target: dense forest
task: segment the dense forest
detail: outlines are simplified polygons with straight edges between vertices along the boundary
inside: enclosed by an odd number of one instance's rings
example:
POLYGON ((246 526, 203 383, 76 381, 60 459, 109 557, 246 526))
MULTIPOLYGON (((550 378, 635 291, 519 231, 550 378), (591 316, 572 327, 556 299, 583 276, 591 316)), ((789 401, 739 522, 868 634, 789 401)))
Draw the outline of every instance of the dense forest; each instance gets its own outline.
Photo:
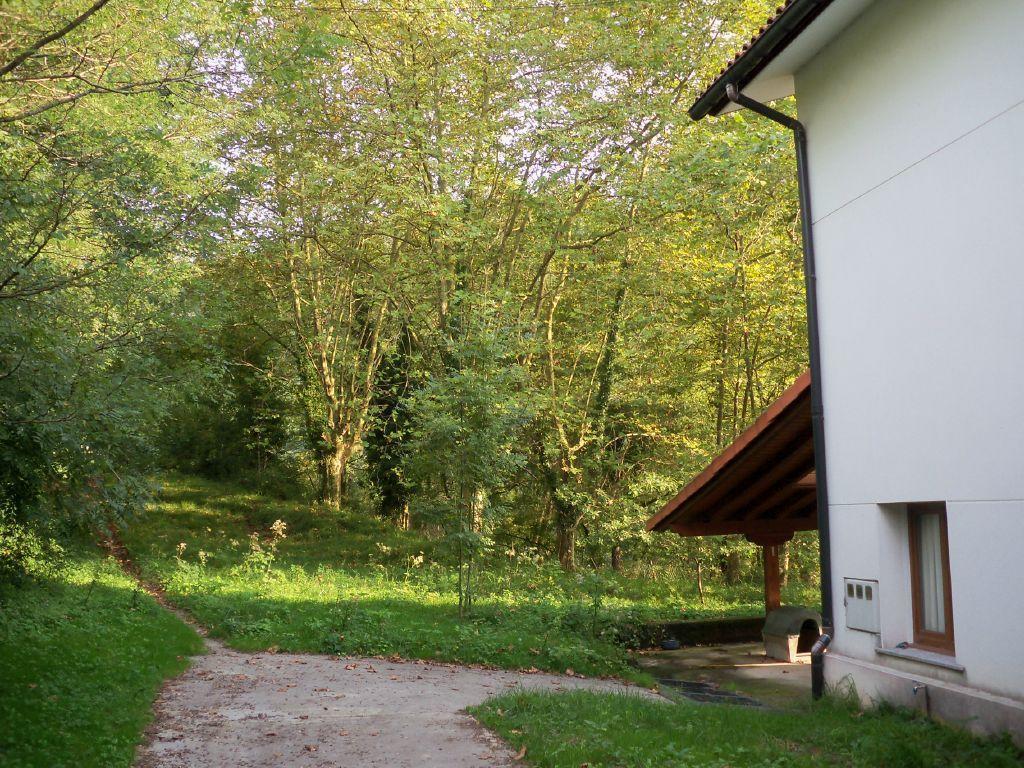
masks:
MULTIPOLYGON (((718 66, 743 42, 725 31, 755 28, 771 10, 764 0, 530 0, 310 0, 184 0, 172 3, 13 0, 0 7, 0 565, 12 579, 68 526, 97 528, 126 521, 147 502, 161 470, 240 482, 265 493, 345 508, 456 541, 460 553, 520 551, 573 568, 665 560, 686 561, 736 580, 756 570, 755 548, 735 539, 692 540, 644 534, 643 521, 760 413, 806 366, 803 292, 791 137, 749 114, 692 124, 684 111, 718 66)), ((790 547, 804 576, 815 568, 813 537, 799 537, 790 547)))

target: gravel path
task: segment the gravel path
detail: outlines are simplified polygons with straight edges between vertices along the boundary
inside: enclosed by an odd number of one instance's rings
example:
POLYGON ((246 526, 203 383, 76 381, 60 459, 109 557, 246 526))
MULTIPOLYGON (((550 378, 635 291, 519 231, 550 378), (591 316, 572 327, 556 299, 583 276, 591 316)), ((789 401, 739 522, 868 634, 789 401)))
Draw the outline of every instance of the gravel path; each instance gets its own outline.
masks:
POLYGON ((449 768, 512 765, 516 759, 504 743, 483 729, 463 709, 516 686, 549 690, 586 689, 612 691, 631 691, 653 696, 650 692, 616 682, 554 675, 518 673, 423 662, 276 653, 240 653, 207 639, 207 653, 194 659, 190 670, 166 685, 156 704, 156 714, 136 763, 139 768, 250 768, 257 766, 337 768, 435 766, 449 768))

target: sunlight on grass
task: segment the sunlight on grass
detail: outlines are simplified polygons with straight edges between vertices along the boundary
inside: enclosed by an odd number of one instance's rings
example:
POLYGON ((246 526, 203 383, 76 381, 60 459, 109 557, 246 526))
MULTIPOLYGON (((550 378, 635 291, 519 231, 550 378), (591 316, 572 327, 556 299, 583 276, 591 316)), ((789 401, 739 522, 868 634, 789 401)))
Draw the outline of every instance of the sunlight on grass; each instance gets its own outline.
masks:
POLYGON ((470 710, 481 722, 504 737, 516 751, 525 746, 527 763, 542 768, 677 766, 681 768, 814 768, 823 765, 857 768, 944 768, 948 766, 971 766, 975 768, 1007 768, 1020 765, 1023 756, 1007 739, 984 741, 905 712, 886 710, 860 712, 841 701, 826 701, 785 712, 735 706, 661 703, 632 696, 581 691, 564 693, 512 692, 470 710))

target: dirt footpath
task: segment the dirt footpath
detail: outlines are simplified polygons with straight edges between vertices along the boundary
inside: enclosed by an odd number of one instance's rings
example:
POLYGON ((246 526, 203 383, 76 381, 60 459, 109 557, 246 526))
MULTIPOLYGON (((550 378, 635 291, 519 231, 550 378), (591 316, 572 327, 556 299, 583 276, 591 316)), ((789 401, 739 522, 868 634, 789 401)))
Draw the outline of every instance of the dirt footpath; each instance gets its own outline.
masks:
POLYGON ((241 654, 208 639, 208 653, 195 658, 189 671, 166 685, 156 704, 156 716, 136 759, 138 768, 250 768, 255 766, 356 768, 375 766, 394 768, 434 766, 453 768, 512 765, 515 761, 509 749, 462 710, 516 686, 549 690, 585 689, 650 693, 614 682, 557 676, 476 669, 453 665, 276 653, 241 654))

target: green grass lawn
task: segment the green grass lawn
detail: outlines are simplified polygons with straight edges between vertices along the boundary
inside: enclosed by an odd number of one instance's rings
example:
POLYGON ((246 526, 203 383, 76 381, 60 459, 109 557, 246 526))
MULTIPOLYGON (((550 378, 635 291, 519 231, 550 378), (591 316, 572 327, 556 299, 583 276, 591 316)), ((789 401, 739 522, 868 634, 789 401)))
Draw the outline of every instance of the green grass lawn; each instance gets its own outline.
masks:
MULTIPOLYGON (((632 668, 626 648, 618 642, 644 621, 727 615, 755 615, 764 609, 758 586, 741 587, 728 594, 709 588, 704 606, 678 581, 603 577, 596 590, 593 577, 566 575, 554 564, 537 565, 502 559, 479 569, 476 606, 471 618, 458 619, 454 569, 435 561, 434 542, 371 519, 298 502, 276 501, 231 485, 183 477, 169 477, 158 502, 123 534, 127 545, 146 576, 163 584, 169 597, 235 648, 398 656, 500 666, 620 676, 646 682, 650 678, 632 668), (264 553, 252 554, 249 536, 255 531, 265 539, 278 518, 288 525, 272 563, 264 553)), ((805 586, 803 594, 793 593, 792 599, 814 597, 805 586)))
POLYGON ((958 765, 979 768, 1019 768, 1024 756, 1006 740, 984 741, 904 712, 889 710, 861 712, 839 701, 825 701, 784 712, 726 705, 666 704, 633 696, 580 691, 567 693, 508 693, 469 710, 484 724, 501 735, 518 751, 525 745, 526 764, 546 768, 652 767, 705 768, 815 768, 822 766, 857 768, 946 768, 958 765))
POLYGON ((188 655, 200 652, 203 644, 194 631, 140 592, 114 561, 92 547, 78 546, 70 550, 68 566, 52 576, 20 588, 6 587, 0 594, 0 766, 54 768, 65 766, 108 768, 130 765, 142 730, 150 719, 150 707, 163 680, 185 669, 188 655))

